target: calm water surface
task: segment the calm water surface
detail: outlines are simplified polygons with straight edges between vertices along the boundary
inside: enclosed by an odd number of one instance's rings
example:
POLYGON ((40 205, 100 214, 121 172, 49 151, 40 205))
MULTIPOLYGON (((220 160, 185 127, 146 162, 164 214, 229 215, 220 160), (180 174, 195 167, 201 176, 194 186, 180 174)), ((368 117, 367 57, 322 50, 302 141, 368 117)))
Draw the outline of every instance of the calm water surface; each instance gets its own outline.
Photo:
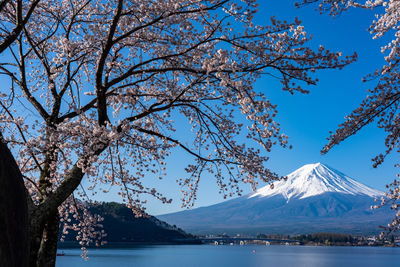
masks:
POLYGON ((353 267, 360 266, 383 266, 388 267, 393 266, 400 267, 400 248, 376 247, 319 247, 297 246, 279 246, 275 245, 269 246, 240 246, 238 245, 232 246, 194 245, 166 246, 154 246, 138 247, 126 249, 91 249, 89 252, 89 260, 85 261, 80 258, 81 249, 64 249, 65 256, 57 257, 56 267, 129 267, 133 266, 148 267, 197 267, 228 266, 232 267, 241 266, 276 266, 280 267, 323 266, 349 266, 353 267))

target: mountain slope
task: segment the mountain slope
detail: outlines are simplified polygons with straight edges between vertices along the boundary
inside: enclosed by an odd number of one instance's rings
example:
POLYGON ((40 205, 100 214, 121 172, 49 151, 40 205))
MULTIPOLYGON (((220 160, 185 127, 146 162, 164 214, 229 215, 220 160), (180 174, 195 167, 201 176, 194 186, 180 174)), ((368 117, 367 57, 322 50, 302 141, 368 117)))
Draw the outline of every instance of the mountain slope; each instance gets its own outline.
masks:
POLYGON ((223 232, 236 233, 240 232, 255 233, 261 232, 290 234, 307 233, 321 231, 342 232, 366 234, 379 232, 378 226, 385 224, 390 220, 390 213, 385 209, 371 210, 370 206, 375 204, 374 198, 381 196, 382 192, 372 189, 325 165, 318 163, 306 165, 288 175, 286 180, 276 182, 273 189, 268 185, 251 194, 211 206, 175 213, 158 216, 160 219, 194 233, 210 233, 223 232))
MULTIPOLYGON (((103 229, 107 235, 104 240, 108 242, 122 242, 145 243, 194 243, 193 236, 152 216, 148 217, 142 217, 136 218, 130 209, 123 204, 112 202, 104 203, 89 208, 90 212, 101 215, 104 219, 102 223, 103 229)), ((76 232, 70 230, 70 232, 65 239, 67 241, 76 241, 76 232)))

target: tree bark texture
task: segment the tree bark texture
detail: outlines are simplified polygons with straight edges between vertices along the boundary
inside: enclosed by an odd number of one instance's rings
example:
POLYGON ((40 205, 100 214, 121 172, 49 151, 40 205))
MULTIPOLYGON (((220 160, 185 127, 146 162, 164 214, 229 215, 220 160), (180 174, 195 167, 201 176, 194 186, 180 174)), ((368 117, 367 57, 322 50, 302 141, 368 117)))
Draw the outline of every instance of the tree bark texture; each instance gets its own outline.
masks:
POLYGON ((0 266, 8 267, 23 267, 28 266, 29 253, 28 222, 28 208, 26 191, 22 175, 10 151, 2 139, 0 133, 0 266))
POLYGON ((51 215, 49 219, 46 222, 43 232, 40 246, 37 257, 37 267, 54 267, 56 262, 57 244, 58 240, 59 228, 59 215, 57 210, 55 213, 51 215))

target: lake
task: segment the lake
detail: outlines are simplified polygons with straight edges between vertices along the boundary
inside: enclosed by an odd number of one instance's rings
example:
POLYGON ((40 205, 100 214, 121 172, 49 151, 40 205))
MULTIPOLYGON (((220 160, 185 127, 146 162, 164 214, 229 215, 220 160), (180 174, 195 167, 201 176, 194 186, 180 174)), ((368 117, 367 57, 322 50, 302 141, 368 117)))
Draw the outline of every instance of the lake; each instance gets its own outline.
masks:
POLYGON ((272 245, 268 246, 247 245, 243 246, 236 245, 232 246, 196 245, 164 245, 160 246, 147 246, 119 249, 89 249, 89 260, 85 261, 80 257, 81 249, 64 249, 65 255, 57 257, 56 267, 131 267, 135 266, 146 267, 197 267, 228 266, 232 267, 239 266, 277 266, 281 267, 324 266, 364 266, 383 266, 388 267, 393 266, 400 267, 400 248, 380 247, 328 247, 272 245))

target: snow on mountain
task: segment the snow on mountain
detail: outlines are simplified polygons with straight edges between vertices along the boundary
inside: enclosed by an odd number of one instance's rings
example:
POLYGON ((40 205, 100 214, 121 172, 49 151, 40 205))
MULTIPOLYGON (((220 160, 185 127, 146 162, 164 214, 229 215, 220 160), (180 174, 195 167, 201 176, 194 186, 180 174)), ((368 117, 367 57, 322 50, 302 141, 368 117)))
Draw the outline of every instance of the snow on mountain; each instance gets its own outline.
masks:
POLYGON ((257 197, 264 197, 282 194, 288 201, 292 198, 297 198, 301 199, 322 194, 328 192, 335 192, 354 195, 364 195, 372 197, 383 196, 383 192, 373 189, 358 182, 350 178, 344 174, 325 165, 320 163, 308 164, 287 175, 287 179, 275 182, 273 188, 269 185, 261 188, 249 196, 249 198, 257 197))
POLYGON ((384 225, 391 221, 393 213, 388 209, 371 210, 371 206, 376 204, 375 198, 384 194, 380 191, 375 190, 352 179, 340 172, 320 163, 306 165, 287 175, 287 179, 275 182, 273 188, 268 185, 250 194, 210 206, 157 216, 162 220, 196 234, 219 233, 270 233, 293 234, 319 232, 336 232, 360 234, 380 233, 379 225, 384 225))

